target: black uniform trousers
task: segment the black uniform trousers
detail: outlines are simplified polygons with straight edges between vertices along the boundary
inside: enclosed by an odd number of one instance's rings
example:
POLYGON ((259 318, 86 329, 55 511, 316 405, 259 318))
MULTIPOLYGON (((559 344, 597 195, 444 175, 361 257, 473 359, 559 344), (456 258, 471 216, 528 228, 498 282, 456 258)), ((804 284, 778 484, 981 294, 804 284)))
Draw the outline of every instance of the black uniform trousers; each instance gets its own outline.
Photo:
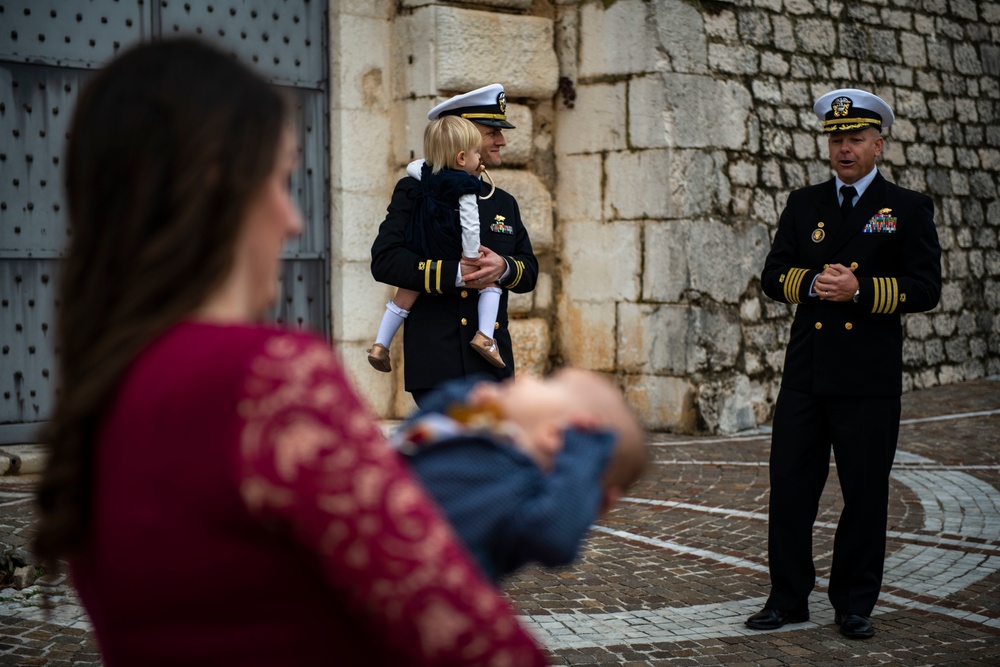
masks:
POLYGON ((783 610, 806 611, 808 597, 815 584, 815 569, 812 554, 812 535, 820 498, 829 473, 831 444, 834 454, 844 505, 836 531, 828 597, 836 612, 870 616, 877 600, 881 584, 885 556, 889 477, 895 453, 899 429, 900 405, 899 396, 847 397, 811 394, 782 387, 776 403, 770 458, 769 561, 772 590, 766 606, 783 610))

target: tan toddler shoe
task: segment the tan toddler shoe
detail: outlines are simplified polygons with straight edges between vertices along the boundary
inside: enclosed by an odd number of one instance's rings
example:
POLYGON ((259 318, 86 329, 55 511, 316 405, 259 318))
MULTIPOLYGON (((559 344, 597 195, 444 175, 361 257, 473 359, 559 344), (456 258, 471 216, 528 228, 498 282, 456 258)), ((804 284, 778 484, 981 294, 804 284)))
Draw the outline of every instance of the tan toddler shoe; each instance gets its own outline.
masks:
POLYGON ((499 368, 505 368, 506 366, 499 353, 495 339, 488 337, 480 331, 477 331, 474 338, 469 344, 492 365, 499 368))
POLYGON ((381 372, 391 372, 391 365, 389 351, 387 348, 376 342, 371 348, 367 350, 368 354, 368 360, 372 367, 381 372))

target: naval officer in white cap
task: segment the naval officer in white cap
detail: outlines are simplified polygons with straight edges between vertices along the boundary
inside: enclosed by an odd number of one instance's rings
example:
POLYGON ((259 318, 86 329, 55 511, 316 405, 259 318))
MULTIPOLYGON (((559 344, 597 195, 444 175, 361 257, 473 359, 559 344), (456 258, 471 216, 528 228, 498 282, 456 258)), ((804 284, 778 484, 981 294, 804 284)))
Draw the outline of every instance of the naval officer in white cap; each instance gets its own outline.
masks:
POLYGON ((849 638, 864 639, 875 635, 870 616, 879 595, 885 556, 889 478, 898 436, 902 382, 902 313, 931 310, 938 302, 941 288, 940 248, 933 219, 934 205, 928 196, 893 185, 880 174, 875 162, 885 148, 882 134, 894 121, 892 108, 877 95, 858 89, 838 89, 821 96, 812 106, 827 140, 834 179, 792 192, 780 217, 773 244, 761 274, 762 289, 769 298, 796 306, 773 421, 771 446, 768 550, 771 592, 763 610, 746 619, 746 626, 764 631, 809 620, 808 597, 815 584, 811 534, 833 449, 844 505, 836 531, 828 595, 840 633, 849 638))
MULTIPOLYGON (((372 275, 379 282, 418 291, 423 294, 404 321, 404 386, 418 404, 436 387, 445 381, 477 375, 488 376, 500 380, 513 375, 515 369, 507 316, 508 292, 528 292, 534 289, 539 268, 515 198, 498 186, 492 195, 489 183, 483 183, 479 201, 481 257, 477 260, 460 260, 477 266, 462 279, 459 257, 423 257, 415 248, 407 245, 406 230, 421 192, 419 180, 406 175, 396 185, 384 220, 372 247, 372 275), (467 344, 476 326, 478 290, 465 287, 495 283, 503 289, 494 338, 506 368, 491 366, 467 344)), ((503 86, 495 83, 451 98, 431 109, 427 119, 433 120, 445 115, 461 116, 473 122, 482 135, 482 164, 489 169, 502 166, 501 150, 506 144, 502 130, 515 128, 506 118, 507 103, 503 86)))

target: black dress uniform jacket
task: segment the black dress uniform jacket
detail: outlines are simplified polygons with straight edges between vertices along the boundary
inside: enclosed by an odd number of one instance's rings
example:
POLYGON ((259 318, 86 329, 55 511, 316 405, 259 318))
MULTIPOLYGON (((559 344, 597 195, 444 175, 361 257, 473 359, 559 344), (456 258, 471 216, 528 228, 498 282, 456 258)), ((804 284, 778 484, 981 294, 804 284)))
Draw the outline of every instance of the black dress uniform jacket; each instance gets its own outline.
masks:
MULTIPOLYGON (((469 345, 477 330, 478 316, 478 291, 470 287, 456 287, 455 283, 459 270, 460 258, 430 258, 421 256, 406 246, 406 231, 421 192, 418 180, 407 175, 396 184, 386 215, 372 248, 372 275, 379 282, 422 292, 404 323, 405 387, 407 391, 431 389, 448 380, 482 373, 502 380, 515 372, 507 315, 507 290, 522 293, 531 291, 536 285, 538 267, 527 232, 522 222, 516 201, 509 193, 497 188, 489 199, 479 199, 480 244, 505 257, 511 270, 500 286, 505 290, 501 297, 495 338, 506 368, 493 367, 469 345)), ((481 196, 489 194, 489 184, 482 183, 481 196)))
POLYGON ((901 313, 927 311, 937 304, 941 291, 940 248, 933 220, 933 203, 928 196, 893 185, 877 174, 844 222, 841 216, 834 180, 790 193, 761 276, 764 292, 772 299, 798 305, 787 346, 782 386, 816 395, 895 396, 901 395, 902 361, 901 313), (832 302, 808 295, 813 279, 829 264, 837 263, 853 268, 859 283, 859 302, 832 302))

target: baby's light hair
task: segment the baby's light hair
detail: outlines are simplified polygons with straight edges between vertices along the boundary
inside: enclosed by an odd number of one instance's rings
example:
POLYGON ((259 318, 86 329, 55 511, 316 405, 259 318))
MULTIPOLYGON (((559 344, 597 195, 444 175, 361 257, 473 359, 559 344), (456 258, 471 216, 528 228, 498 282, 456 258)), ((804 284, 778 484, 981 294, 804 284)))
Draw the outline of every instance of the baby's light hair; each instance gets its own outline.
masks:
POLYGON ((604 480, 605 486, 614 486, 624 492, 638 481, 648 464, 650 456, 646 444, 647 436, 639 418, 626 400, 620 389, 607 378, 593 371, 567 367, 559 371, 571 380, 577 396, 577 405, 590 415, 595 417, 616 434, 616 444, 605 471, 604 480))
POLYGON ((425 129, 424 138, 424 159, 432 167, 432 173, 436 173, 445 167, 455 169, 459 168, 456 159, 459 152, 464 151, 468 152, 482 145, 482 135, 472 122, 458 116, 443 116, 429 123, 425 129))

